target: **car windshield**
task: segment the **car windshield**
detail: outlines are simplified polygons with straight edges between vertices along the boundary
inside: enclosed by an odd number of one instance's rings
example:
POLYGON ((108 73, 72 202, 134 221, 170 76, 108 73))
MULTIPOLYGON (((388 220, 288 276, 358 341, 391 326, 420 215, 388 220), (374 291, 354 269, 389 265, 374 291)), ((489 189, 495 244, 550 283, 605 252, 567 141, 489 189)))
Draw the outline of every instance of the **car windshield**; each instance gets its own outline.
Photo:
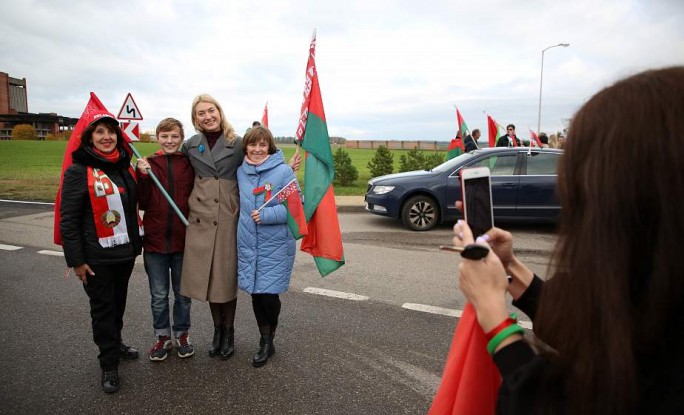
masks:
POLYGON ((453 168, 469 159, 473 157, 473 152, 468 153, 464 153, 441 164, 433 168, 431 171, 438 172, 444 172, 448 171, 453 170, 453 168))

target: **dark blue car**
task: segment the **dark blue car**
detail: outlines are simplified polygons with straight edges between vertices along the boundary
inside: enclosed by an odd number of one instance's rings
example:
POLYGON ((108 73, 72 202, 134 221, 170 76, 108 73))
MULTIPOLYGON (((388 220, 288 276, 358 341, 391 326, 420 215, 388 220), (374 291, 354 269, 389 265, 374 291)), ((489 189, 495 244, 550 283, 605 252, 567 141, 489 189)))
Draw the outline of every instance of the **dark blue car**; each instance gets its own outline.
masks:
POLYGON ((452 221, 463 216, 455 207, 455 202, 461 199, 459 170, 465 167, 489 167, 491 172, 492 195, 495 221, 518 222, 556 222, 560 214, 560 208, 556 195, 557 165, 563 150, 519 147, 484 148, 463 154, 440 165, 429 171, 416 171, 393 174, 370 179, 365 199, 367 212, 401 219, 410 230, 425 231, 444 221, 452 221))

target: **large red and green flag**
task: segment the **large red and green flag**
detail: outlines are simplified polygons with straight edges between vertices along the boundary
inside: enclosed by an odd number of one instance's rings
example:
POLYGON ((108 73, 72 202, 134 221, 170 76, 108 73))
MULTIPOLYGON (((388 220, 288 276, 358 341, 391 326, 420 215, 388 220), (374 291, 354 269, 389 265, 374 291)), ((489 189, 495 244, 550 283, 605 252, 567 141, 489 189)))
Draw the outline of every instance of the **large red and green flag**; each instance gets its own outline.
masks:
POLYGON ((457 325, 442 377, 441 383, 431 405, 428 415, 459 415, 463 414, 484 415, 491 415, 495 414, 495 408, 501 377, 487 350, 487 341, 486 336, 477 321, 476 313, 472 305, 468 303, 457 325))
POLYGON ((461 138, 460 131, 457 136, 453 139, 451 141, 447 150, 447 160, 454 158, 464 153, 465 149, 461 138))
POLYGON ((82 132, 87 126, 88 122, 92 121, 92 115, 99 112, 108 111, 96 94, 90 91, 90 98, 80 118, 74 128, 67 144, 62 165, 62 171, 60 177, 60 182, 56 196, 54 208, 53 242, 58 245, 62 245, 62 237, 59 226, 61 219, 61 212, 60 214, 62 184, 64 176, 64 172, 73 164, 72 158, 72 154, 80 145, 82 132))
POLYGON ((321 275, 325 276, 342 266, 345 262, 340 228, 332 183, 335 175, 335 170, 315 62, 315 53, 316 33, 314 32, 309 51, 303 101, 296 136, 305 152, 304 197, 304 210, 309 233, 302 239, 301 250, 312 255, 321 275))
POLYGON ((282 203, 286 208, 288 213, 287 222, 290 230, 295 239, 300 239, 308 233, 305 215, 296 179, 293 179, 284 187, 276 195, 278 202, 282 203))

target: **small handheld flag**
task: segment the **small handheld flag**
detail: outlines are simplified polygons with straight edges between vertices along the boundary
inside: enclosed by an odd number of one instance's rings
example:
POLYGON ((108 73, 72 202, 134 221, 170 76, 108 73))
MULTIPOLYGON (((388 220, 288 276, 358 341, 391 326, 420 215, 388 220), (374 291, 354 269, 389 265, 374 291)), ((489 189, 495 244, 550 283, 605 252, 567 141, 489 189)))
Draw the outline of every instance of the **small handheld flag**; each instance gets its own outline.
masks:
POLYGON ((288 214, 288 226, 294 238, 299 239, 308 234, 308 229, 298 186, 295 180, 293 180, 278 193, 277 196, 278 201, 286 207, 288 214))
POLYGON ((296 179, 292 179, 289 183, 265 201, 256 211, 260 211, 275 199, 286 207, 288 215, 287 223, 290 230, 295 239, 299 239, 308 234, 308 230, 302 204, 296 179))

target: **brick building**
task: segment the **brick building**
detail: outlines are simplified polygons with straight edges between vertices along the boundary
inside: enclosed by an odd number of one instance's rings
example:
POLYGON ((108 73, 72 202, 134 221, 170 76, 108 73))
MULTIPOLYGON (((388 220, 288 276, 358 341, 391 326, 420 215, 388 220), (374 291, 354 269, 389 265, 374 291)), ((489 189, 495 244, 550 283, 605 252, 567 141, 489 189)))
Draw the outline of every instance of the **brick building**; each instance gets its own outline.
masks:
POLYGON ((54 113, 47 113, 33 114, 28 112, 28 104, 27 83, 26 78, 20 79, 11 77, 6 73, 0 71, 0 140, 10 140, 12 130, 16 125, 23 124, 33 125, 39 140, 44 140, 48 134, 57 134, 60 130, 72 130, 79 118, 62 117, 54 113))

